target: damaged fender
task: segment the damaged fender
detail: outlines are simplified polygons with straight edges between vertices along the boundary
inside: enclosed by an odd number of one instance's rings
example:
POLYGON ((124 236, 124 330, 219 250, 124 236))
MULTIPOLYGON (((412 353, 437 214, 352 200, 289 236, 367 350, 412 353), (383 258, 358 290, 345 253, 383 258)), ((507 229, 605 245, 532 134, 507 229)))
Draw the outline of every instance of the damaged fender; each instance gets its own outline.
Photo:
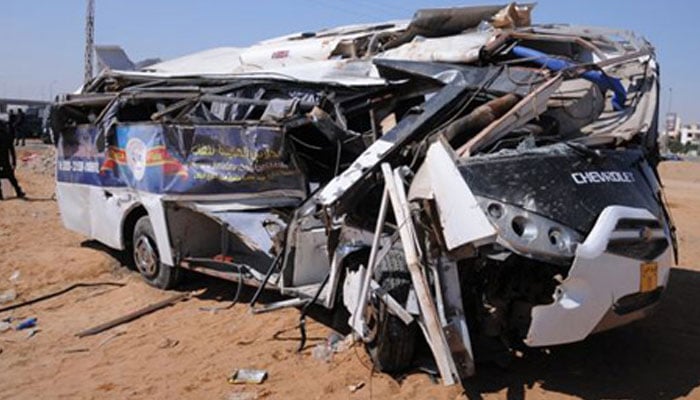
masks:
MULTIPOLYGON (((587 238, 577 249, 575 259, 569 275, 556 290, 553 304, 534 307, 532 311, 532 323, 525 342, 533 347, 570 343, 582 340, 594 331, 608 311, 612 309, 621 298, 644 289, 657 290, 657 287, 666 287, 673 255, 669 242, 663 253, 656 256, 651 262, 657 262, 658 268, 654 288, 641 288, 642 267, 647 263, 640 260, 613 254, 608 250, 611 239, 630 234, 640 235, 639 231, 626 233, 618 228, 624 220, 636 220, 656 222, 656 218, 648 210, 617 206, 610 206, 602 212, 596 224, 587 238)), ((648 234, 649 240, 654 239, 667 240, 662 229, 655 229, 648 234)))

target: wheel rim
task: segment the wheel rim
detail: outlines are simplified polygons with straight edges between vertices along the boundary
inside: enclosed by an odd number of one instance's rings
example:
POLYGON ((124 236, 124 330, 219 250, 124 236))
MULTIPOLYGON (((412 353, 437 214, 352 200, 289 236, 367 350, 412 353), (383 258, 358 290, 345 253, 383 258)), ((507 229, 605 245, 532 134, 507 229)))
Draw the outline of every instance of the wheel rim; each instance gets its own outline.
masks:
POLYGON ((140 236, 137 240, 134 246, 134 260, 137 267, 140 272, 147 277, 151 277, 156 275, 158 268, 158 257, 156 252, 149 239, 144 236, 140 236))

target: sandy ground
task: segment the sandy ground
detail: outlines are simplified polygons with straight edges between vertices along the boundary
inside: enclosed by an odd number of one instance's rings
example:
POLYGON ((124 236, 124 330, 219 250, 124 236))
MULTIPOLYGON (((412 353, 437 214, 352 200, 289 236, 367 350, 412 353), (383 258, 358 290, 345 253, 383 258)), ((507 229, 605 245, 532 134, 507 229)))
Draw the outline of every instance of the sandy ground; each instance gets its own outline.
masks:
MULTIPOLYGON (((3 313, 0 317, 37 317, 39 331, 28 339, 26 330, 0 333, 0 399, 60 398, 81 399, 127 398, 134 399, 455 399, 527 398, 644 399, 700 398, 700 244, 700 163, 666 163, 661 168, 673 214, 679 229, 682 267, 673 270, 667 293, 657 313, 649 319, 615 331, 596 335, 581 343, 558 347, 517 359, 508 370, 481 364, 477 376, 462 387, 444 387, 432 383, 428 376, 416 372, 399 381, 370 371, 368 358, 359 346, 338 353, 328 362, 312 357, 313 347, 325 340, 331 330, 318 322, 310 321, 308 347, 298 354, 297 310, 291 309, 263 315, 251 315, 244 304, 216 314, 199 308, 225 305, 232 298, 235 285, 203 277, 196 279, 181 290, 205 289, 204 294, 96 336, 78 339, 75 333, 172 295, 144 285, 136 274, 123 267, 110 251, 62 228, 56 202, 52 200, 53 179, 45 170, 41 154, 47 150, 38 143, 19 150, 24 160, 17 174, 29 197, 29 202, 12 198, 0 203, 0 292, 14 287, 22 301, 80 282, 113 281, 127 283, 124 287, 81 288, 56 298, 12 312, 3 313), (227 375, 236 368, 261 368, 269 371, 269 379, 259 386, 235 386, 226 382, 227 375), (360 383, 365 385, 354 393, 347 386, 360 383), (19 270, 19 280, 8 279, 19 270)), ((14 194, 6 189, 6 199, 14 194)), ((250 289, 242 297, 250 299, 250 289)))

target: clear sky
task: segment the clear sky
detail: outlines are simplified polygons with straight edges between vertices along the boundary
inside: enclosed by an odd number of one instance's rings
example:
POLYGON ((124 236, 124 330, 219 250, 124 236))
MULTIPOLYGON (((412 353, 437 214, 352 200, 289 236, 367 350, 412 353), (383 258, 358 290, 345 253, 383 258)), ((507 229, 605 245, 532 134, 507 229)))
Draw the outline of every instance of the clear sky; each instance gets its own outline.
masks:
MULTIPOLYGON (((374 22, 392 19, 409 19, 417 8, 488 4, 489 0, 259 0, 96 0, 95 44, 120 44, 134 61, 152 57, 167 59, 209 48, 221 46, 245 46, 264 39, 290 33, 361 22, 374 22)), ((533 16, 536 23, 559 22, 629 29, 642 34, 655 45, 662 72, 662 96, 661 111, 665 113, 669 108, 679 113, 685 122, 700 121, 700 78, 700 2, 693 0, 589 0, 583 1, 561 0, 539 0, 533 16)), ((75 90, 80 84, 83 66, 85 0, 0 0, 0 97, 11 97, 48 99, 52 94, 75 90)))

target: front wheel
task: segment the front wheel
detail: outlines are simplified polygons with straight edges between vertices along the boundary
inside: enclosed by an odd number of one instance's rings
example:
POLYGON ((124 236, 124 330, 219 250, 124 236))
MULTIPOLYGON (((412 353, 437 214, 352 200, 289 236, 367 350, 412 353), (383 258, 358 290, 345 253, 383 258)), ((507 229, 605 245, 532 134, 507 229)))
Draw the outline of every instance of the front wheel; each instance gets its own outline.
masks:
POLYGON ((145 281, 149 284, 160 289, 166 290, 175 287, 180 281, 181 272, 178 268, 165 265, 161 263, 155 239, 154 231, 149 216, 143 216, 136 223, 133 235, 133 248, 132 253, 133 263, 145 281))
MULTIPOLYGON (((368 323, 370 330, 370 339, 367 344, 367 349, 376 367, 383 372, 393 373, 408 369, 411 365, 415 349, 417 333, 417 325, 415 321, 408 325, 396 316, 390 313, 385 303, 374 296, 369 305, 369 314, 368 323)), ((401 304, 406 303, 411 286, 411 279, 405 259, 404 253, 398 249, 391 249, 377 266, 375 278, 383 289, 401 304)))

